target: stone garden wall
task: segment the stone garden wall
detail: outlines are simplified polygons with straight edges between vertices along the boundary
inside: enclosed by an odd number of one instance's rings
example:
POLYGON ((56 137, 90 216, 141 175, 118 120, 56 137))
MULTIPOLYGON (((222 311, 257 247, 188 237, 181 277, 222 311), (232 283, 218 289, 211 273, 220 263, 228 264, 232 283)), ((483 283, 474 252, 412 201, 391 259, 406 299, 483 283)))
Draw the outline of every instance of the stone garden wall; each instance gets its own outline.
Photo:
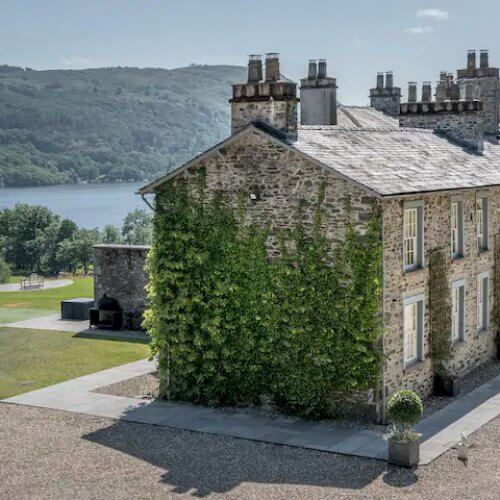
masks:
POLYGON ((136 330, 141 328, 142 316, 146 307, 147 299, 145 288, 147 281, 147 274, 145 270, 146 259, 150 246, 120 245, 107 245, 98 245, 94 247, 94 295, 96 303, 105 293, 118 300, 124 315, 124 328, 136 330))

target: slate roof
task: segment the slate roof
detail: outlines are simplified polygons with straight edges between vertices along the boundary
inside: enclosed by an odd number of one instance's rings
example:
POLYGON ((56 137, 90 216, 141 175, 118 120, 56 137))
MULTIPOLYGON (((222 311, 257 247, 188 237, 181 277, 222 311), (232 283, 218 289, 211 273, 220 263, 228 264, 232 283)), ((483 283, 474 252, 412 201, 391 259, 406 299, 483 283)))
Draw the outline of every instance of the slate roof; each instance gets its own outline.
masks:
MULTIPOLYGON (((299 126, 297 142, 287 142, 283 135, 271 127, 261 124, 253 125, 266 134, 331 169, 342 176, 348 178, 381 196, 390 196, 416 193, 500 185, 500 146, 495 138, 485 138, 483 154, 479 154, 430 130, 424 129, 400 128, 398 120, 368 107, 352 106, 338 106, 338 124, 333 126, 299 126)), ((183 167, 167 174, 163 177, 140 190, 141 195, 150 192, 162 182, 198 159, 194 159, 183 167)), ((215 151, 227 142, 227 139, 198 158, 215 151)))

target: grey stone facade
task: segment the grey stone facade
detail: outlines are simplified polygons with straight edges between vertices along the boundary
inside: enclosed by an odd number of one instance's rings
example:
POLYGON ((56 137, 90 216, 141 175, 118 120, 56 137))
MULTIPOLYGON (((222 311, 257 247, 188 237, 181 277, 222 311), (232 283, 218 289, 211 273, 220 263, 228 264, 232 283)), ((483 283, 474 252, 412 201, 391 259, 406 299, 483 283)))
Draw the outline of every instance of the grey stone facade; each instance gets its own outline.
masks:
POLYGON ((124 320, 123 328, 136 330, 141 328, 142 318, 147 302, 147 296, 145 288, 147 281, 147 275, 145 267, 149 246, 122 245, 96 245, 94 249, 94 296, 96 303, 105 293, 118 300, 123 312, 124 320))
POLYGON ((455 101, 433 102, 406 103, 401 105, 399 121, 401 127, 422 128, 428 128, 444 134, 456 141, 468 147, 479 151, 483 151, 484 123, 482 113, 482 105, 481 101, 474 100, 470 101, 455 101))
POLYGON ((496 329, 493 324, 493 284, 489 288, 489 326, 486 330, 478 332, 476 328, 477 279, 479 273, 488 272, 492 284, 494 275, 494 236, 500 229, 499 209, 500 189, 496 187, 485 190, 463 190, 432 194, 426 193, 405 198, 383 201, 384 280, 383 305, 386 333, 384 337, 384 350, 387 357, 384 372, 384 384, 386 396, 402 388, 414 389, 423 397, 432 393, 433 369, 429 353, 430 336, 429 319, 429 270, 427 265, 429 253, 433 248, 450 248, 450 205, 452 196, 457 196, 463 201, 464 215, 465 251, 463 257, 452 261, 450 257, 449 283, 465 278, 465 340, 455 344, 453 348, 453 359, 450 365, 451 371, 455 376, 461 376, 494 358, 496 329), (403 272, 402 242, 403 228, 403 201, 422 200, 424 204, 424 268, 411 272, 403 272), (403 298, 424 293, 425 304, 423 360, 406 369, 403 360, 403 298), (488 238, 488 250, 479 253, 476 244, 476 224, 475 201, 479 193, 488 196, 489 231, 488 238))

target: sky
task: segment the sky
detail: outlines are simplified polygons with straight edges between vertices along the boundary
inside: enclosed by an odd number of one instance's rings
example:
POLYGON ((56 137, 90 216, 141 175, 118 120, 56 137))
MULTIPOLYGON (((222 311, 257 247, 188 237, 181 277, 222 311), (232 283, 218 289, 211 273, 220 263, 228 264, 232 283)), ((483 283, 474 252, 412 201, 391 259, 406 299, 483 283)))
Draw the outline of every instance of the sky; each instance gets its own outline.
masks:
POLYGON ((280 52, 282 74, 297 81, 306 74, 308 60, 312 58, 327 58, 329 76, 337 77, 339 100, 345 104, 368 104, 368 89, 374 86, 377 71, 394 70, 395 83, 406 91, 408 81, 436 81, 441 70, 453 71, 465 65, 466 49, 490 49, 490 62, 500 66, 500 38, 497 33, 500 22, 500 0, 412 0, 78 0, 0 0, 0 64, 27 66, 36 69, 74 69, 109 66, 127 66, 172 68, 186 66, 192 63, 246 65, 248 54, 280 52))

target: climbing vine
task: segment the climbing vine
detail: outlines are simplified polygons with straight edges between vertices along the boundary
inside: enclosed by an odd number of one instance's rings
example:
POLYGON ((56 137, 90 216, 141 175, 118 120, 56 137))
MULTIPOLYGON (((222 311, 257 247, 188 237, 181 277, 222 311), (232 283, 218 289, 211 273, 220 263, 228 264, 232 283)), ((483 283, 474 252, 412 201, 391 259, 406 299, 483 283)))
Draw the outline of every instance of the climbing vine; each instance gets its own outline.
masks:
POLYGON ((146 313, 145 325, 152 338, 152 353, 159 358, 160 394, 171 399, 214 405, 258 403, 261 395, 268 395, 283 411, 317 417, 335 412, 335 395, 373 388, 379 375, 381 354, 375 346, 382 332, 380 308, 382 266, 380 216, 376 209, 362 237, 348 219, 342 244, 334 245, 322 228, 323 215, 324 185, 319 191, 311 228, 305 229, 305 202, 299 203, 296 226, 290 231, 275 231, 246 222, 243 200, 236 207, 222 194, 206 197, 202 171, 197 191, 193 192, 184 179, 178 178, 164 185, 158 193, 154 229, 155 236, 148 263, 150 308, 146 313), (271 238, 279 244, 280 258, 270 259, 266 246, 271 238))
POLYGON ((430 309, 429 313, 430 321, 430 356, 433 362, 435 371, 438 374, 444 375, 447 371, 447 363, 452 357, 451 332, 451 319, 450 288, 448 282, 449 254, 447 249, 436 248, 430 251, 429 268, 429 299, 430 309))

